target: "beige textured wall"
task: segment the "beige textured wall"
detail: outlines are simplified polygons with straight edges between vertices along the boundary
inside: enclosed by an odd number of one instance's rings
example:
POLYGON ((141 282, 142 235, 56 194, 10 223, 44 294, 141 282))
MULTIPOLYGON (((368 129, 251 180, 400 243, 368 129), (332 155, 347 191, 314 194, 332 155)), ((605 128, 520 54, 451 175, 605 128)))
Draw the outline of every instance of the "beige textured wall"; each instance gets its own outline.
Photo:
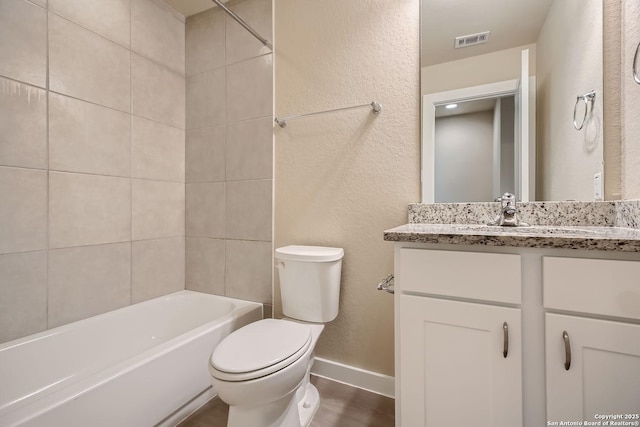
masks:
POLYGON ((537 164, 538 164, 536 200, 593 200, 593 174, 603 171, 603 80, 602 67, 603 47, 602 24, 602 0, 567 0, 553 2, 537 43, 537 164), (592 118, 581 132, 573 128, 573 111, 577 96, 594 89, 597 94, 592 118))
POLYGON ((535 75, 536 69, 536 44, 531 44, 522 46, 444 63, 421 68, 421 94, 434 93, 468 87, 515 79, 519 79, 521 74, 521 51, 529 48, 530 55, 529 59, 530 75, 535 75))
MULTIPOLYGON (((273 64, 271 52, 218 7, 187 18, 186 28, 187 122, 186 147, 186 288, 194 290, 265 303, 266 314, 271 313, 272 295, 272 265, 273 87, 273 64)), ((267 38, 272 39, 272 0, 243 0, 230 3, 230 7, 250 25, 267 38)))
POLYGON ((275 247, 296 244, 337 246, 345 249, 342 280, 340 315, 327 326, 317 347, 317 356, 393 376, 393 297, 375 289, 376 282, 393 271, 392 245, 382 240, 382 230, 407 222, 407 203, 419 201, 419 0, 376 1, 354 0, 329 0, 318 2, 291 0, 276 0, 275 5, 275 113, 280 117, 360 104, 374 100, 382 104, 384 111, 375 117, 367 108, 291 121, 285 129, 275 127, 275 247))
POLYGON ((633 0, 623 0, 622 5, 622 78, 622 138, 623 144, 622 157, 623 161, 622 180, 623 199, 636 199, 640 198, 640 151, 640 86, 633 81, 631 72, 634 54, 640 40, 640 2, 633 0))
POLYGON ((184 288, 184 168, 185 132, 184 21, 165 5, 155 0, 87 1, 50 0, 46 1, 0 0, 0 200, 0 342, 30 334, 184 288))
POLYGON ((621 0, 604 0, 603 5, 603 50, 604 100, 603 110, 604 118, 604 148, 603 146, 605 200, 616 200, 622 197, 621 181, 622 165, 621 124, 621 34, 621 0))

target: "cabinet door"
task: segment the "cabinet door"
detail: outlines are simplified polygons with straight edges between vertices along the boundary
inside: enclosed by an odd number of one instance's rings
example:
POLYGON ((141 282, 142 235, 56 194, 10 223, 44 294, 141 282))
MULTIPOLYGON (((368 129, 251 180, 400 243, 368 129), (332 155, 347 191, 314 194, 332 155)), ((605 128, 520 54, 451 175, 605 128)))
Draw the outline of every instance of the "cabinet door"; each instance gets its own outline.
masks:
POLYGON ((401 395, 400 407, 402 427, 426 426, 431 427, 464 426, 487 427, 516 427, 522 425, 521 316, 518 309, 405 295, 400 295, 400 326, 401 368, 400 379, 401 395), (504 358, 505 340, 504 321, 507 325, 508 351, 504 358))
POLYGON ((598 421, 595 414, 640 414, 640 325, 554 314, 546 314, 546 361, 547 383, 547 418, 549 422, 572 421, 598 421), (570 365, 566 367, 568 347, 570 350, 570 365), (566 330, 567 340, 562 336, 566 330))

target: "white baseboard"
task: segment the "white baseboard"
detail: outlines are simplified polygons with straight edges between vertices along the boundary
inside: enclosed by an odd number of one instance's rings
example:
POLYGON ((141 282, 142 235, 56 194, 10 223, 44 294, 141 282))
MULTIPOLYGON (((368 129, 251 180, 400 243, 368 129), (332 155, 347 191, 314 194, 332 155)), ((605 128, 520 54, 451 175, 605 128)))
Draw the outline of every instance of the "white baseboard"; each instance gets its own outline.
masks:
POLYGON ((385 396, 395 398, 395 378, 390 376, 385 375, 329 360, 320 358, 316 358, 311 370, 311 374, 375 393, 385 396))

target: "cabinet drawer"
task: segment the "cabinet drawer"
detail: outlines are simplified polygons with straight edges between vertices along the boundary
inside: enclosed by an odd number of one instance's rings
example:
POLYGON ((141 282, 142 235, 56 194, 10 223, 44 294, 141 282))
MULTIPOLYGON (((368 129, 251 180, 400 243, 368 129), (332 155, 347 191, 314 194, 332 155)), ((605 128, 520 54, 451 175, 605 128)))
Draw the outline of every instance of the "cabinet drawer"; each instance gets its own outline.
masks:
POLYGON ((400 266, 398 277, 401 290, 429 294, 517 304, 521 303, 521 263, 519 255, 511 254, 496 254, 469 252, 427 250, 410 248, 400 248, 400 266))
POLYGON ((610 316, 640 319, 640 262, 632 261, 543 257, 543 298, 545 308, 564 310, 610 316))

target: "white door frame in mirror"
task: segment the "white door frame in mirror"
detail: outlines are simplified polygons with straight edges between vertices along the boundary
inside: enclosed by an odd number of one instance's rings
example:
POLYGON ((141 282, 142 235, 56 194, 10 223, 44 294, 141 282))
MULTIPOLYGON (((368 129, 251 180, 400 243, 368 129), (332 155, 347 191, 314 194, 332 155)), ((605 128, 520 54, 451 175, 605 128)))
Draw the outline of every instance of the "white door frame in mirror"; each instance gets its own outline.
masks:
MULTIPOLYGON (((422 169, 421 173, 422 187, 422 203, 434 203, 435 199, 435 107, 443 105, 481 99, 494 98, 506 96, 517 96, 520 89, 519 79, 505 81, 423 95, 422 116, 422 169)), ((529 143, 525 145, 526 149, 521 153, 521 170, 528 171, 528 179, 517 180, 527 188, 519 188, 519 200, 524 201, 529 201, 529 194, 533 195, 535 187, 535 90, 535 75, 528 78, 529 104, 528 137, 529 143)))

